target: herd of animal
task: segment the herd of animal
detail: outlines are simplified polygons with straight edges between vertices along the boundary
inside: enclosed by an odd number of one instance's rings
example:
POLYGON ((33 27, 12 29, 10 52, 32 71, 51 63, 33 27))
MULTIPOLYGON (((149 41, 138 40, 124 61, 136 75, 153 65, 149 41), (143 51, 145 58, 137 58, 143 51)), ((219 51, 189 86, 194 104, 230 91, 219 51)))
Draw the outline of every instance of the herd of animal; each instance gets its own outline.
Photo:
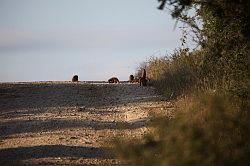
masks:
MULTIPOLYGON (((139 83, 141 87, 142 86, 147 86, 148 78, 147 80, 146 74, 146 70, 144 69, 141 77, 137 78, 133 76, 135 75, 130 75, 129 78, 128 82, 131 83, 139 83)), ((120 82, 118 78, 117 77, 113 77, 109 79, 108 78, 108 83, 118 83, 120 82)), ((76 75, 74 75, 72 79, 72 82, 78 82, 79 80, 78 81, 78 76, 76 75)))

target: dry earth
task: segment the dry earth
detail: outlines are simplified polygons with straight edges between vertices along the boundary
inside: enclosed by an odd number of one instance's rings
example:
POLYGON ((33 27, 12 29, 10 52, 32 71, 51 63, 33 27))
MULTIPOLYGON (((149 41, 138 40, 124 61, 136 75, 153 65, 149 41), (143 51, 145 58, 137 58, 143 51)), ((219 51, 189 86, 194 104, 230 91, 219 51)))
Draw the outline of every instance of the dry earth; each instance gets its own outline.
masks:
POLYGON ((118 84, 92 83, 48 82, 35 82, 31 83, 0 83, 0 165, 122 165, 122 162, 110 151, 110 147, 108 141, 117 136, 122 137, 140 137, 148 131, 147 123, 149 119, 149 112, 155 112, 164 110, 171 110, 171 104, 165 101, 161 101, 153 87, 141 87, 137 84, 130 84, 126 83, 118 84))

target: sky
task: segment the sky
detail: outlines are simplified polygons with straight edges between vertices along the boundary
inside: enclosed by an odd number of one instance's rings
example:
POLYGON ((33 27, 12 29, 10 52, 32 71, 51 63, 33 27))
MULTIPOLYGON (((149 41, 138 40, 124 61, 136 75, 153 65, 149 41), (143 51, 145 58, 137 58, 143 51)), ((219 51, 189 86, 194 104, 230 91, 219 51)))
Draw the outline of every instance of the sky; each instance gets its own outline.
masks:
POLYGON ((180 29, 174 28, 175 22, 168 12, 157 10, 158 4, 157 0, 70 0, 0 0, 0 82, 25 81, 69 81, 76 73, 81 81, 101 81, 106 80, 113 76, 117 77, 121 80, 127 80, 130 74, 134 74, 139 64, 152 56, 160 56, 172 51, 176 48, 180 46, 180 29))

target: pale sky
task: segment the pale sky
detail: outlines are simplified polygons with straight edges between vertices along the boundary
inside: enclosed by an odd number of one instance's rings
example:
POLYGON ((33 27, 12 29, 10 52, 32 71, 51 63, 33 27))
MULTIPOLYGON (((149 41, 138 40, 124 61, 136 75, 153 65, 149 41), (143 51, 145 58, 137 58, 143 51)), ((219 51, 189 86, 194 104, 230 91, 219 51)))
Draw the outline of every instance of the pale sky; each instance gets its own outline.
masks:
POLYGON ((70 80, 74 74, 78 74, 80 81, 94 80, 106 80, 114 75, 121 80, 127 80, 130 74, 134 74, 139 64, 151 56, 158 56, 163 55, 167 52, 171 52, 176 48, 180 46, 180 32, 178 28, 174 29, 175 20, 172 19, 168 12, 157 10, 158 3, 157 0, 0 0, 0 82, 23 81, 49 81, 47 80, 59 81, 70 80))

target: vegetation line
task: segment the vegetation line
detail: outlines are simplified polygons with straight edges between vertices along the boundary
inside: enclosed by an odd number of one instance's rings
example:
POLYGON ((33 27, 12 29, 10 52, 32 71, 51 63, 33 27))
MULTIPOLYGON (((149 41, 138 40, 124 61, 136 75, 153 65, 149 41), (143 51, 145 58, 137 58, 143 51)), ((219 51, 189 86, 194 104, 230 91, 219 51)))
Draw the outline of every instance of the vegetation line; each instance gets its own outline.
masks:
POLYGON ((175 117, 171 119, 161 116, 153 118, 151 126, 155 129, 142 139, 136 140, 129 140, 123 139, 116 141, 116 148, 121 157, 130 163, 130 165, 151 165, 191 165, 249 165, 250 161, 250 148, 249 144, 250 136, 250 116, 249 89, 250 85, 249 74, 249 49, 250 45, 249 40, 250 36, 249 32, 249 14, 250 2, 246 0, 239 1, 231 0, 206 0, 202 1, 184 0, 159 0, 161 10, 169 9, 172 17, 184 23, 183 34, 181 39, 182 47, 176 50, 173 54, 159 58, 152 58, 146 62, 138 70, 139 75, 145 67, 151 84, 161 93, 170 99, 175 99, 175 117), (197 43, 197 49, 191 50, 188 46, 190 39, 197 43))

